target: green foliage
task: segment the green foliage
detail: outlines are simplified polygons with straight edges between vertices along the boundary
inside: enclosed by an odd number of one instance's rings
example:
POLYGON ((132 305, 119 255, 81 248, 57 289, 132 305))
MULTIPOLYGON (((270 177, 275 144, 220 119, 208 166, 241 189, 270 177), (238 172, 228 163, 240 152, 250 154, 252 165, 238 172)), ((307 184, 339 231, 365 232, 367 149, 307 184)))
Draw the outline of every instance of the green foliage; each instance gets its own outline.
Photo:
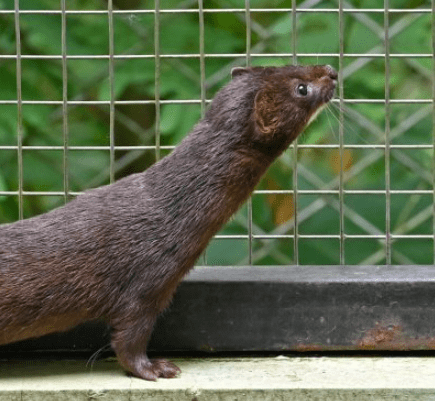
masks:
MULTIPOLYGON (((116 100, 145 101, 139 104, 115 105, 115 144, 119 146, 153 146, 160 137, 162 157, 186 135, 204 112, 204 101, 211 98, 229 79, 230 67, 247 64, 247 57, 205 57, 205 86, 201 87, 201 61, 199 55, 202 44, 206 55, 246 54, 247 40, 245 13, 204 13, 204 40, 201 44, 199 13, 160 13, 159 28, 160 55, 194 55, 190 57, 162 57, 156 88, 154 14, 132 12, 113 16, 115 54, 125 56, 115 61, 113 89, 109 77, 109 22, 106 14, 67 14, 66 49, 68 56, 104 56, 99 59, 68 57, 66 87, 69 101, 92 101, 91 105, 67 105, 68 128, 65 132, 62 104, 24 104, 22 108, 23 145, 59 147, 51 150, 24 149, 23 154, 23 191, 52 192, 46 196, 23 196, 24 217, 45 212, 64 203, 64 191, 76 192, 109 183, 110 108, 108 104, 112 91, 116 100), (158 128, 154 100, 157 89, 160 100, 188 100, 193 102, 161 105, 158 128), (75 148, 63 152, 64 141, 75 148), (68 189, 64 180, 64 168, 68 176, 68 189)), ((338 148, 298 148, 297 184, 293 182, 294 150, 289 150, 272 166, 258 188, 270 191, 254 195, 249 206, 245 205, 224 228, 220 234, 238 236, 233 239, 215 239, 199 263, 220 264, 245 264, 249 262, 249 238, 252 234, 252 264, 294 264, 294 209, 298 209, 298 250, 300 264, 337 264, 340 259, 340 200, 338 193, 320 194, 299 194, 296 203, 291 192, 279 193, 297 186, 298 190, 338 190, 340 164, 344 167, 344 189, 364 192, 343 195, 343 222, 346 235, 384 235, 387 226, 385 193, 365 193, 367 190, 386 190, 386 157, 379 145, 385 144, 385 61, 383 57, 345 57, 343 64, 344 98, 378 100, 374 102, 345 103, 343 132, 346 148, 341 162, 338 148), (303 238, 304 235, 329 236, 334 238, 303 238), (372 145, 372 148, 359 148, 354 145, 372 145), (253 225, 247 224, 252 211, 253 225), (286 236, 275 240, 273 234, 286 236)), ((292 35, 296 33, 296 52, 315 55, 297 57, 300 64, 328 63, 338 68, 338 58, 321 54, 340 52, 339 17, 337 12, 320 12, 322 8, 338 8, 338 1, 319 1, 313 5, 319 12, 298 13, 296 28, 289 12, 251 12, 250 52, 266 56, 251 58, 252 65, 284 65, 292 62, 291 58, 266 55, 292 52, 292 35)), ((19 187, 17 150, 9 147, 17 145, 17 105, 4 102, 17 100, 17 63, 13 57, 0 59, 0 179, 0 192, 17 191, 19 187)), ((390 99, 432 99, 433 66, 431 57, 391 57, 390 62, 390 99)), ((432 190, 433 149, 427 148, 405 149, 392 148, 389 155, 389 180, 391 189, 432 190)), ((389 116, 391 144, 396 145, 429 145, 433 143, 433 113, 431 104, 392 104, 389 116)), ((25 57, 21 60, 23 101, 63 101, 62 58, 42 59, 25 57)), ((389 215, 392 233, 433 235, 433 196, 429 194, 392 194, 389 215)), ((20 14, 22 55, 58 56, 62 54, 62 19, 60 14, 20 14)), ((431 54, 431 17, 428 13, 390 13, 390 53, 431 54)), ((349 54, 384 53, 384 13, 346 13, 344 19, 344 52, 349 54)), ((337 145, 339 140, 338 106, 334 103, 299 137, 298 144, 337 145)), ((376 238, 362 240, 350 238, 344 244, 345 263, 385 263, 384 243, 376 238)), ((393 263, 433 263, 433 240, 401 239, 393 242, 393 263)), ((115 151, 116 178, 144 169, 155 162, 157 153, 152 150, 115 151)), ((0 55, 16 55, 14 12, 0 15, 0 55)), ((19 198, 15 195, 0 195, 0 223, 18 220, 19 198)), ((60 3, 52 0, 20 0, 20 10, 60 10, 60 3)), ((102 0, 67 0, 68 10, 107 10, 107 3, 102 0)), ((153 10, 154 2, 143 0, 114 1, 116 7, 132 10, 153 10)), ((292 8, 291 0, 250 0, 250 8, 292 8)), ((243 8, 245 2, 238 0, 211 0, 204 3, 207 9, 243 8)), ((198 9, 196 0, 165 0, 161 5, 168 9, 198 9)), ((430 0, 396 0, 394 8, 431 8, 430 0)), ((378 0, 352 0, 345 8, 378 8, 378 0)), ((14 0, 0 0, 0 10, 14 10, 14 0)), ((298 7, 306 8, 306 2, 297 0, 298 7)))

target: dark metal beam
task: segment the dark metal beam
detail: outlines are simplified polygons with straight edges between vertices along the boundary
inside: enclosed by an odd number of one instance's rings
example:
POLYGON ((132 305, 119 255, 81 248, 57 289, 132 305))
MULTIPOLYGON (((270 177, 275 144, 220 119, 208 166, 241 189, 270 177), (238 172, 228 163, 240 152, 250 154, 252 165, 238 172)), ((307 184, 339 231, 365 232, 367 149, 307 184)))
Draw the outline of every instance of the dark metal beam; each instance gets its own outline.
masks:
MULTIPOLYGON (((297 267, 198 267, 180 286, 169 310, 160 317, 155 328, 150 348, 159 351, 276 351, 393 350, 422 350, 435 349, 435 266, 309 266, 297 267)), ((53 335, 0 348, 0 357, 4 352, 69 350, 86 351, 97 349, 109 343, 108 329, 103 325, 94 323, 82 326, 68 333, 53 335)))

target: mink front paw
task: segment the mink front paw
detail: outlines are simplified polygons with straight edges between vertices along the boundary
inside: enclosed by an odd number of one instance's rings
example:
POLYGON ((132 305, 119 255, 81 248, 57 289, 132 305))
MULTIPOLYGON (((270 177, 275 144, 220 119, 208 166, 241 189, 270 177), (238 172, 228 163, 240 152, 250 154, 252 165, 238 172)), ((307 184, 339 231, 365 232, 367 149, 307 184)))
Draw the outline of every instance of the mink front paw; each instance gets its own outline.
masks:
POLYGON ((127 369, 130 374, 136 377, 151 381, 156 381, 158 377, 167 378, 173 378, 178 375, 181 371, 177 366, 170 362, 164 359, 145 359, 136 364, 135 362, 134 366, 127 369))

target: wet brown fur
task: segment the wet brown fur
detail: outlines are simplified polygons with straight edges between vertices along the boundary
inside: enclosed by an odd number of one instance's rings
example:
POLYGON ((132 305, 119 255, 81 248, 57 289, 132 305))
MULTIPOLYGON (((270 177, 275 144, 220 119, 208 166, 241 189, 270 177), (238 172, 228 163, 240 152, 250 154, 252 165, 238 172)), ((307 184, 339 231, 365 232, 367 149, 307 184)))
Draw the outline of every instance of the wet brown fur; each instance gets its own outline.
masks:
POLYGON ((133 375, 150 380, 160 377, 174 377, 180 369, 166 360, 148 360, 146 346, 156 318, 169 304, 180 281, 191 268, 212 237, 248 197, 272 161, 282 153, 302 130, 313 113, 333 96, 337 75, 330 66, 289 66, 278 67, 236 69, 233 73, 233 80, 217 94, 204 118, 171 154, 142 173, 129 176, 111 185, 88 191, 63 207, 33 218, 0 227, 0 345, 53 332, 63 331, 88 320, 103 319, 112 327, 112 346, 122 366, 133 375), (309 85, 310 93, 303 97, 296 90, 301 83, 309 85))

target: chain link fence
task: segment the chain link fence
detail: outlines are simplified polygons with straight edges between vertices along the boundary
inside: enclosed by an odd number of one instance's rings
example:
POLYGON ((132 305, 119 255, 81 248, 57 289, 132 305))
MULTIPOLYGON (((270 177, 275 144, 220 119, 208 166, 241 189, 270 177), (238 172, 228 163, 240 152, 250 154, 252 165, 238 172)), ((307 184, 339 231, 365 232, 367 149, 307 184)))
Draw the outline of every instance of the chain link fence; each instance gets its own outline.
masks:
POLYGON ((218 234, 198 263, 211 265, 434 264, 434 90, 435 76, 434 47, 435 7, 433 1, 369 1, 274 0, 155 1, 0 0, 0 223, 11 222, 51 210, 87 189, 112 182, 125 175, 145 169, 171 151, 199 119, 216 92, 228 81, 231 67, 248 65, 331 64, 340 71, 337 98, 272 167, 248 202, 218 234))

